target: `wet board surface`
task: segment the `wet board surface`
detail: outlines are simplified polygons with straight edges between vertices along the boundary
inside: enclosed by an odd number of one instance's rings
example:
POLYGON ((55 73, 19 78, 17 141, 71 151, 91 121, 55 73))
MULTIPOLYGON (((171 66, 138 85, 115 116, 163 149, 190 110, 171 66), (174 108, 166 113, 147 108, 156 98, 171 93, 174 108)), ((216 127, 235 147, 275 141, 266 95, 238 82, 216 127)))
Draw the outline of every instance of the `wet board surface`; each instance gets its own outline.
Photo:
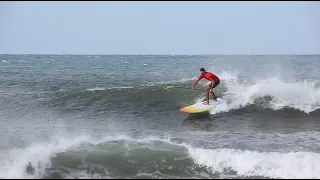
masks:
POLYGON ((180 112, 191 113, 197 113, 206 112, 212 110, 224 101, 220 98, 217 98, 217 101, 213 100, 209 100, 209 105, 204 105, 203 102, 199 102, 189 106, 185 107, 181 109, 180 108, 180 112))

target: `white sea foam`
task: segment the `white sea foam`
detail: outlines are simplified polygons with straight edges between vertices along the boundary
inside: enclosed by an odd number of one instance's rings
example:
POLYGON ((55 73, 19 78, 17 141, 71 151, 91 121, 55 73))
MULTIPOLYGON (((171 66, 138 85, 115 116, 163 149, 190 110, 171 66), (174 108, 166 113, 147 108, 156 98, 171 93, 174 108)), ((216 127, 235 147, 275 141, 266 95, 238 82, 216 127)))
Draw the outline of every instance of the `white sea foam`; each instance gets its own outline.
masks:
POLYGON ((237 175, 246 177, 251 176, 261 176, 269 178, 320 178, 320 153, 302 152, 291 152, 287 153, 269 152, 264 152, 264 153, 252 151, 246 151, 231 149, 205 149, 189 148, 190 156, 191 156, 198 165, 206 167, 213 172, 217 172, 222 173, 227 170, 231 170, 236 171, 237 175))
POLYGON ((8 149, 0 151, 0 178, 41 178, 45 175, 46 169, 51 166, 51 158, 55 156, 57 153, 72 149, 75 150, 83 143, 97 144, 119 140, 123 140, 148 144, 158 140, 172 145, 179 146, 186 149, 190 156, 197 165, 208 168, 210 170, 214 173, 216 172, 224 174, 226 170, 232 170, 241 176, 261 176, 271 178, 320 178, 320 154, 311 152, 258 152, 254 151, 231 149, 205 149, 193 147, 185 143, 179 144, 173 142, 169 139, 164 139, 150 136, 150 137, 135 139, 125 135, 120 135, 116 136, 111 136, 99 139, 96 139, 89 136, 80 136, 76 138, 58 138, 47 143, 32 144, 28 147, 12 149, 8 149), (29 175, 26 171, 26 168, 29 163, 35 168, 34 173, 29 175))
POLYGON ((285 81, 277 77, 272 77, 256 81, 249 83, 240 82, 237 74, 226 72, 222 72, 219 76, 227 91, 224 94, 223 99, 226 100, 211 112, 214 114, 220 112, 227 112, 231 110, 238 109, 254 103, 257 98, 262 98, 267 96, 272 98, 272 101, 268 103, 268 108, 276 110, 286 107, 296 109, 308 113, 312 112, 320 108, 320 88, 315 85, 319 82, 317 81, 295 81, 291 82, 285 81))

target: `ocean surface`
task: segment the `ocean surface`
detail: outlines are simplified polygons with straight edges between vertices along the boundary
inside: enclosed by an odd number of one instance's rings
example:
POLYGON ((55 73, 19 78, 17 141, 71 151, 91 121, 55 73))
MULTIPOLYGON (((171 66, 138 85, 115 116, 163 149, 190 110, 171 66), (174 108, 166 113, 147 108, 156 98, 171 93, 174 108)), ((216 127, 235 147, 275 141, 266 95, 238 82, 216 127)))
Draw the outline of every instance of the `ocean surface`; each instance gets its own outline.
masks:
POLYGON ((0 55, 0 178, 211 178, 320 178, 320 55, 300 55, 262 56, 246 55, 239 56, 157 55, 0 55), (222 79, 220 85, 214 90, 217 96, 225 100, 217 108, 208 113, 189 115, 178 110, 201 100, 205 97, 204 91, 207 81, 203 78, 193 91, 190 86, 198 75, 201 66, 217 75, 222 79), (177 88, 166 89, 169 85, 177 88))

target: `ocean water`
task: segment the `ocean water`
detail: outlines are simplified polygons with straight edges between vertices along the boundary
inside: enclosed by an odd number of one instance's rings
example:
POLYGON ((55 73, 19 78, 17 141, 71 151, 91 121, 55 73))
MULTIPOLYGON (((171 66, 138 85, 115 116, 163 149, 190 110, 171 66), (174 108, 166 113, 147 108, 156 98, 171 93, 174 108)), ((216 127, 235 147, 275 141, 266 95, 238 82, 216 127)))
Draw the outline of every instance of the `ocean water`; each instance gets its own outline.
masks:
POLYGON ((320 55, 242 56, 132 55, 0 55, 0 174, 0 178, 211 178, 320 178, 320 55), (181 113, 179 109, 203 99, 206 80, 200 81, 195 90, 191 90, 191 86, 201 67, 218 75, 222 81, 214 92, 225 101, 210 113, 194 114, 181 113), (178 86, 183 88, 166 89, 168 85, 178 86))

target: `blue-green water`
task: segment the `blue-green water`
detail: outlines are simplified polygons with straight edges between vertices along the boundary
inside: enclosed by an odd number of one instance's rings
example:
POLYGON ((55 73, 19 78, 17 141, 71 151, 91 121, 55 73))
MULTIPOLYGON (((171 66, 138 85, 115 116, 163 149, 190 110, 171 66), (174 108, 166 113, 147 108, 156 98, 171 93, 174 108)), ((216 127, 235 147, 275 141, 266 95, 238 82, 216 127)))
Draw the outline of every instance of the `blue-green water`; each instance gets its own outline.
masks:
POLYGON ((181 178, 320 178, 320 164, 319 123, 320 93, 319 85, 320 71, 320 55, 300 56, 227 56, 119 55, 115 56, 97 55, 0 55, 0 114, 1 137, 0 142, 0 178, 7 178, 181 178), (215 93, 226 101, 208 114, 191 115, 179 112, 181 108, 201 100, 204 96, 206 81, 202 80, 196 87, 196 91, 191 90, 191 86, 201 67, 218 75, 222 83, 215 89, 215 93), (166 89, 168 85, 178 86, 183 88, 166 89))

